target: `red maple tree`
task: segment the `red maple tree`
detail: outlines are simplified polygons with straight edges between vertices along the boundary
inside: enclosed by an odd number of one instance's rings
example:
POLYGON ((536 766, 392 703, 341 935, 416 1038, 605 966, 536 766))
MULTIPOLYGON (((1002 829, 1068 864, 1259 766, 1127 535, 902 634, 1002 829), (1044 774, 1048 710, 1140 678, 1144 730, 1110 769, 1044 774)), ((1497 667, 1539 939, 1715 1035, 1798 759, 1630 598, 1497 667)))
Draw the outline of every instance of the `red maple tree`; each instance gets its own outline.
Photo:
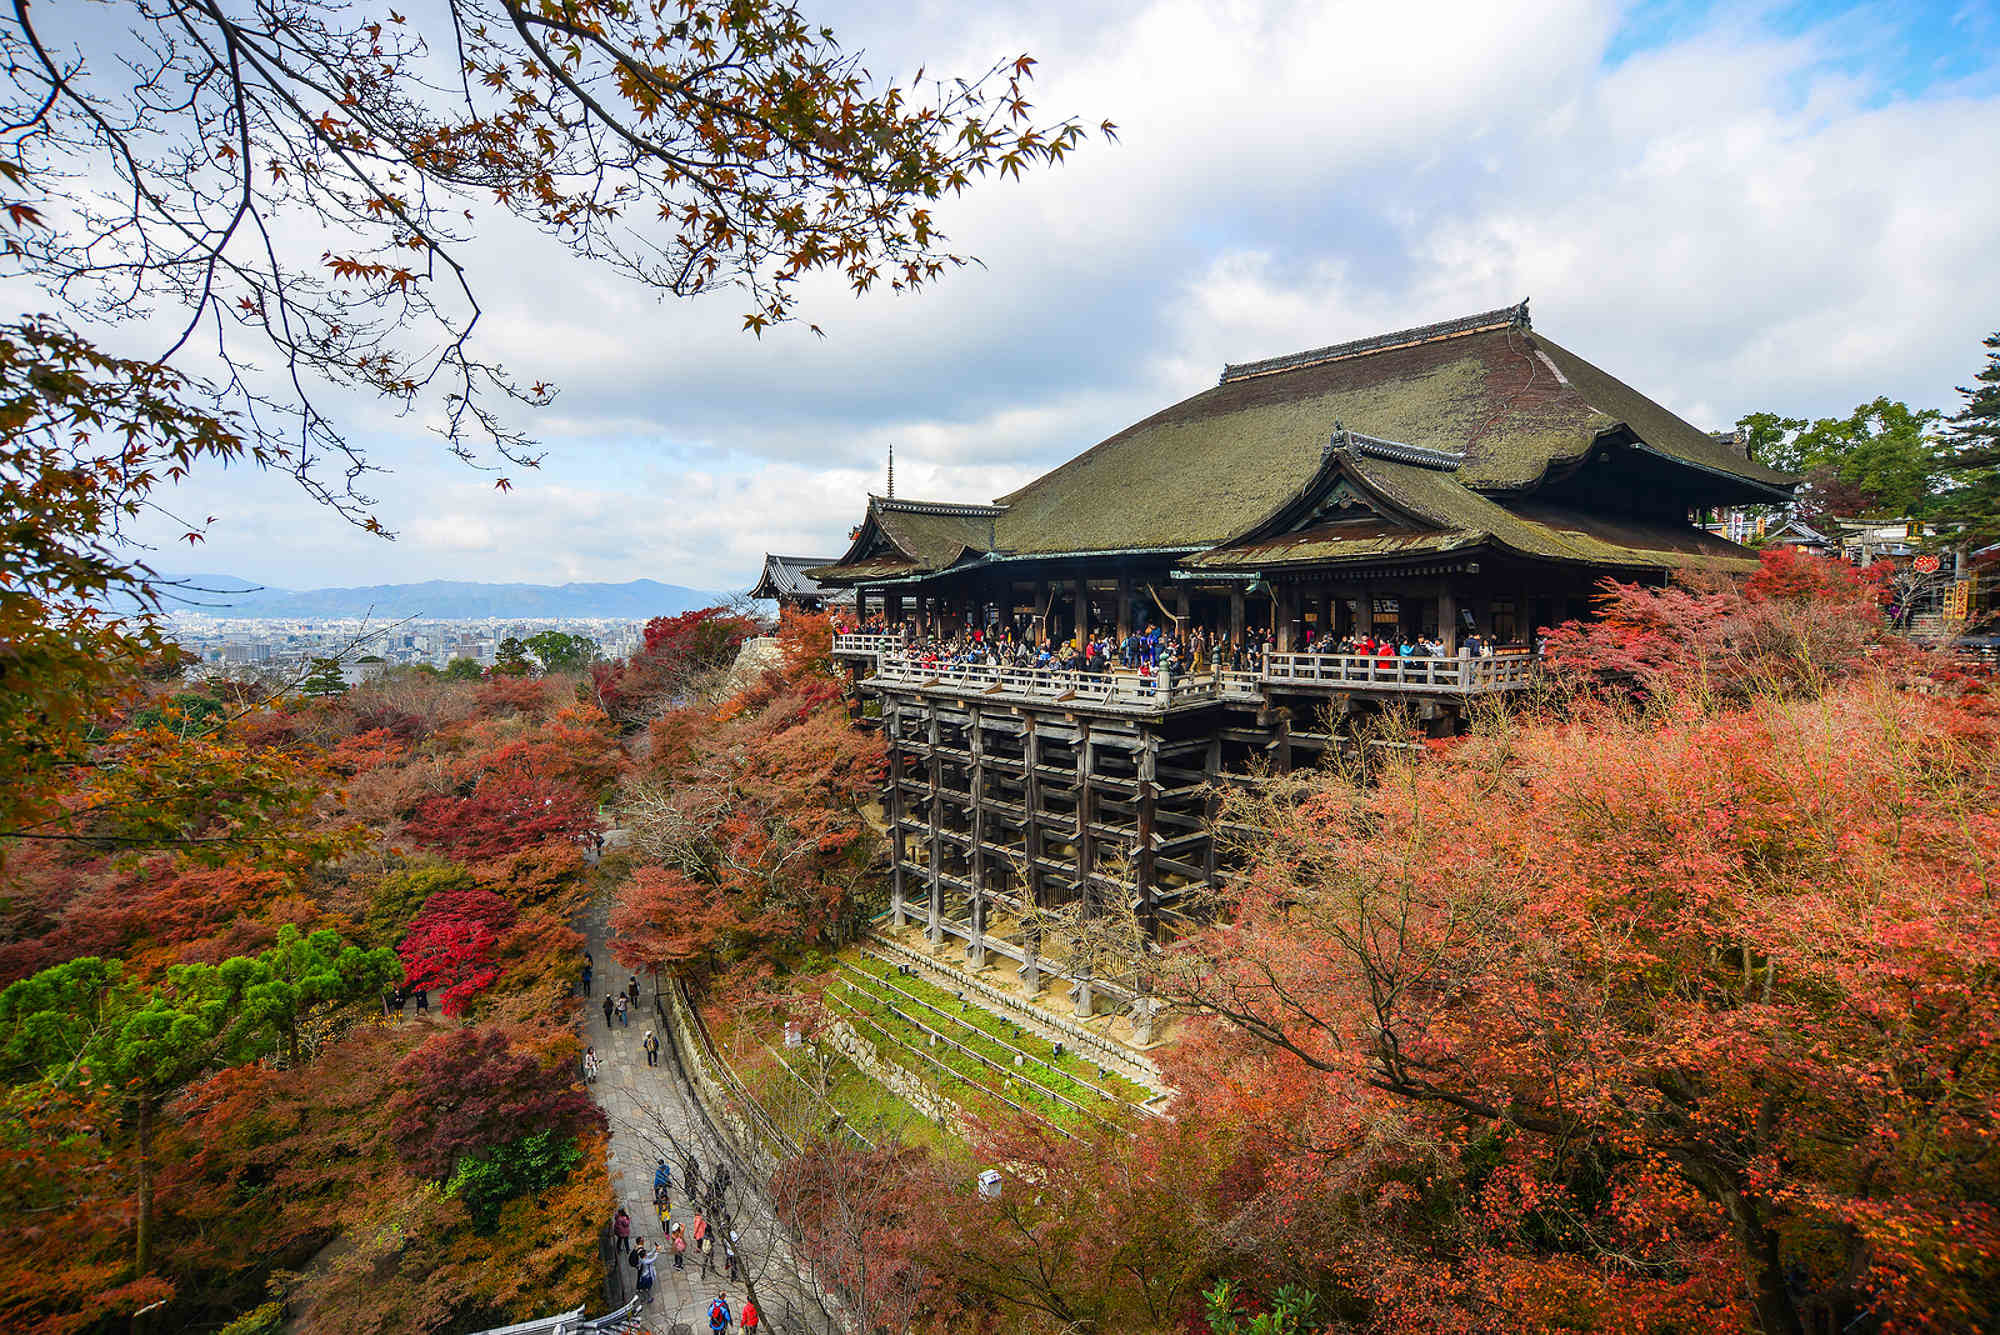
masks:
POLYGON ((603 829, 590 800, 576 786, 536 774, 491 772, 479 780, 471 795, 463 797, 440 796, 423 802, 405 827, 405 833, 417 842, 469 863, 502 858, 551 840, 583 841, 603 829))

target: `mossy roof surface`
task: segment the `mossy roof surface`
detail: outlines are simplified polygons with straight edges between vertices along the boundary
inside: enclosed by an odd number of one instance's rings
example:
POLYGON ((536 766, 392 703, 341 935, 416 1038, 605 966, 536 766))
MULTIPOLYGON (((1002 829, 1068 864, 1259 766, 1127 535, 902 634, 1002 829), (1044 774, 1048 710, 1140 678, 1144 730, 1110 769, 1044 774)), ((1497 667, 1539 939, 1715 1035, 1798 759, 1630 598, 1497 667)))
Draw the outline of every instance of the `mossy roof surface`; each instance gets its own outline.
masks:
MULTIPOLYGON (((998 515, 896 513, 903 502, 871 501, 870 513, 918 566, 933 571, 987 550, 1019 555, 1206 547, 1241 535, 1299 492, 1315 474, 1337 420, 1351 431, 1464 456, 1453 488, 1462 494, 1529 491, 1553 469, 1583 458, 1602 435, 1630 433, 1651 452, 1752 488, 1787 486, 1795 480, 1742 458, 1722 442, 1519 322, 1471 316, 1440 336, 1421 329, 1418 341, 1349 353, 1329 348, 1326 359, 1258 364, 1125 429, 998 501, 998 515)), ((858 546, 834 566, 810 573, 846 580, 865 574, 855 563, 870 555, 858 546)))
POLYGON ((1293 494, 1313 473, 1336 421, 1374 436, 1467 456, 1458 479, 1471 489, 1529 489, 1550 467, 1581 458, 1599 436, 1623 424, 1656 452, 1706 470, 1779 486, 1791 479, 1741 458, 1699 429, 1529 329, 1511 326, 1226 382, 1154 414, 999 501, 1009 508, 995 524, 1000 547, 1009 551, 1062 551, 1219 542, 1241 531, 1293 494))
POLYGON ((1606 517, 1529 499, 1500 501, 1466 488, 1456 471, 1355 456, 1341 450, 1319 468, 1314 485, 1324 487, 1343 474, 1386 501, 1388 512, 1375 521, 1329 523, 1294 532, 1253 533, 1244 541, 1206 552, 1188 562, 1195 567, 1226 569, 1301 563, 1327 564, 1491 546, 1536 558, 1636 569, 1660 569, 1698 566, 1731 570, 1755 569, 1757 559, 1743 548, 1692 526, 1626 517, 1606 517))
POLYGON ((885 501, 877 499, 873 504, 873 517, 903 552, 925 567, 935 569, 951 564, 967 552, 982 554, 995 549, 995 516, 992 507, 957 506, 940 503, 885 501))

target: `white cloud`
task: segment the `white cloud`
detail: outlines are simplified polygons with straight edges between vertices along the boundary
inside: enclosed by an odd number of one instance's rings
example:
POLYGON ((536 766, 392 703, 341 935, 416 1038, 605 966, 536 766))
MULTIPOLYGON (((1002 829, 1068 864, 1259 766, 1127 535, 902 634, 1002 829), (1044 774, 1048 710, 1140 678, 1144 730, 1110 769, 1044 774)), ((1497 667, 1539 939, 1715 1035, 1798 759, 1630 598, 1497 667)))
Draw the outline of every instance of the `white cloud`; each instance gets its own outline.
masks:
POLYGON ((853 303, 834 282, 810 284, 808 317, 829 330, 823 342, 799 327, 748 339, 736 295, 666 305, 558 255, 517 227, 490 228, 484 242, 487 349, 521 374, 554 378, 563 395, 537 424, 555 451, 543 475, 517 475, 511 494, 444 466, 411 422, 369 415, 380 456, 405 461, 383 509, 404 540, 390 549, 346 533, 280 486, 204 477, 181 509, 225 516, 205 564, 281 584, 352 582, 350 570, 381 578, 656 578, 714 588, 747 583, 763 550, 838 551, 893 441, 901 494, 984 500, 1212 380, 1221 365, 1533 297, 1538 328, 1698 421, 1722 424, 1753 408, 1832 413, 1878 393, 1945 405, 2000 316, 2000 177, 1983 169, 2000 106, 1987 78, 1923 97, 1889 96, 1867 71, 1877 32, 1853 21, 1783 37, 1735 16, 1608 64, 1622 8, 1609 0, 1541 0, 1505 5, 1263 4, 1163 0, 1133 7, 890 7, 852 17, 878 68, 953 67, 1028 48, 1042 59, 1038 107, 1118 120, 1123 138, 1019 184, 988 184, 940 211, 955 240, 987 261, 912 299, 884 293, 853 303))

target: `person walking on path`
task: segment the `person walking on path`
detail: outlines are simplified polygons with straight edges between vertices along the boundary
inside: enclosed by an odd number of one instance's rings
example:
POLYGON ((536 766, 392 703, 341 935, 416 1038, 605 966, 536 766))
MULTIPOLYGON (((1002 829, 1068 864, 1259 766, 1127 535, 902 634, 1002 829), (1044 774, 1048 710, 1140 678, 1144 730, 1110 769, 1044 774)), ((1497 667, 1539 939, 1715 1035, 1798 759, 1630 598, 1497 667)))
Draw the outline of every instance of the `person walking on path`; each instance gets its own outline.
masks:
POLYGON ((627 1210, 620 1206, 613 1221, 613 1229, 616 1240, 616 1249, 619 1254, 623 1254, 628 1248, 631 1232, 631 1220, 627 1210))
POLYGON ((658 1160, 653 1179, 653 1194, 656 1207, 664 1210, 669 1203, 672 1181, 672 1171, 663 1158, 658 1160))
POLYGON ((649 1067, 656 1067, 659 1048, 659 1041, 653 1030, 649 1029, 645 1033, 642 1044, 649 1067))
POLYGON ((676 1272, 683 1271, 686 1246, 686 1238, 679 1225, 675 1223, 671 1236, 671 1245, 673 1256, 673 1266, 676 1272))
POLYGON ((613 1021, 614 1003, 611 995, 607 993, 603 1000, 602 1006, 606 1028, 611 1028, 613 1021))
POLYGON ((739 1259, 736 1249, 737 1233, 732 1230, 724 1241, 723 1247, 726 1276, 732 1282, 739 1282, 739 1259))
POLYGON ((417 1011, 421 1015, 427 1015, 429 1011, 428 991, 424 988, 417 988, 414 993, 417 1011))
POLYGON ((761 1318, 752 1298, 747 1296, 738 1318, 741 1329, 748 1335, 754 1335, 758 1328, 761 1318))
POLYGON ((582 1060, 584 1077, 587 1083, 595 1083, 599 1076, 601 1064, 593 1046, 587 1046, 582 1060))
POLYGON ((706 1277, 714 1274, 714 1262, 715 1240, 713 1236, 703 1236, 698 1244, 702 1265, 702 1275, 706 1277))
POLYGON ((640 984, 635 974, 629 977, 627 990, 632 1006, 636 1009, 640 999, 640 984))
POLYGON ((723 1335, 727 1330, 731 1322, 731 1314, 724 1294, 718 1294, 711 1304, 708 1316, 708 1323, 712 1335, 723 1335))
POLYGON ((617 995, 615 1008, 618 1024, 622 1027, 629 1027, 628 1004, 626 995, 621 993, 617 995))
POLYGON ((641 1303, 650 1306, 657 1273, 657 1247, 648 1250, 642 1240, 636 1253, 638 1260, 637 1290, 641 1303))
POLYGON ((593 986, 593 968, 586 955, 586 961, 582 967, 581 974, 582 989, 586 999, 592 994, 593 986))
POLYGON ((709 1225, 704 1212, 697 1211, 691 1226, 691 1241, 698 1247, 707 1237, 709 1230, 709 1225))

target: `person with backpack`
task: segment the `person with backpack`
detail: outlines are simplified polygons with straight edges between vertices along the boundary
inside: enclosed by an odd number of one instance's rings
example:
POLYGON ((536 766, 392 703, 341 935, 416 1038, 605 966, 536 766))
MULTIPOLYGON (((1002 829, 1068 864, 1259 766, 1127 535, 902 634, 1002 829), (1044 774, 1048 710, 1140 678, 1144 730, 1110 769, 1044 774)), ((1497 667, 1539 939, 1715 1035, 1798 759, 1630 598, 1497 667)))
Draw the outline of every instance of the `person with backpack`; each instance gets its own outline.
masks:
POLYGON ((656 1207, 664 1211, 669 1203, 672 1181, 672 1171, 663 1158, 659 1158, 653 1178, 653 1194, 656 1207))
POLYGON ((602 1001, 602 1008, 607 1029, 611 1027, 613 1022, 614 1004, 612 997, 608 992, 602 1001))
POLYGON ((645 1033, 642 1044, 649 1067, 656 1067, 660 1043, 654 1031, 648 1028, 645 1033))
POLYGON ((732 1316, 725 1295, 718 1294, 711 1304, 708 1315, 709 1327, 712 1335, 723 1335, 731 1324, 732 1316))
POLYGON ((629 1027, 628 1005, 627 998, 622 992, 617 995, 615 1008, 618 1024, 622 1027, 629 1027))
POLYGON ((621 1206, 618 1210, 613 1222, 613 1231, 615 1236, 617 1252, 621 1254, 627 1251, 631 1233, 631 1220, 627 1211, 621 1206))
POLYGON ((627 990, 632 1006, 636 1009, 640 999, 640 985, 635 973, 629 977, 627 990))
POLYGON ((673 1266, 676 1272, 684 1271, 684 1261, 687 1244, 685 1236, 677 1222, 673 1227, 671 1235, 671 1247, 673 1255, 673 1266))

